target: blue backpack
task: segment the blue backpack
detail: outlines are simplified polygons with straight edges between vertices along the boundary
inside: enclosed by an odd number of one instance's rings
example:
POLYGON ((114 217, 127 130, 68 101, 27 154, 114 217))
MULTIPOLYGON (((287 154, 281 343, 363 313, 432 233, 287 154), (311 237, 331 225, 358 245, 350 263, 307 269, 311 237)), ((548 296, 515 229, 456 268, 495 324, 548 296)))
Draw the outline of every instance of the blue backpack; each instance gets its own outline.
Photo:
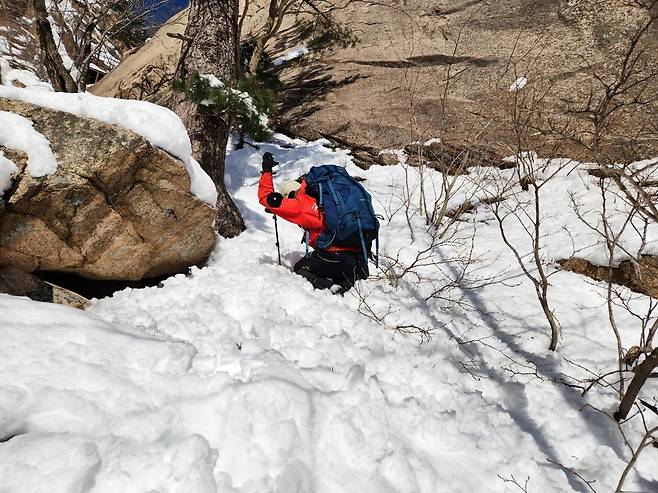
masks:
POLYGON ((373 210, 371 197, 361 184, 348 174, 343 167, 332 165, 313 166, 305 176, 307 194, 317 199, 320 209, 324 214, 327 231, 319 236, 316 242, 317 248, 326 248, 332 245, 354 247, 362 249, 366 262, 371 254, 372 241, 376 242, 377 254, 374 258, 377 263, 379 244, 378 240, 379 222, 373 210))

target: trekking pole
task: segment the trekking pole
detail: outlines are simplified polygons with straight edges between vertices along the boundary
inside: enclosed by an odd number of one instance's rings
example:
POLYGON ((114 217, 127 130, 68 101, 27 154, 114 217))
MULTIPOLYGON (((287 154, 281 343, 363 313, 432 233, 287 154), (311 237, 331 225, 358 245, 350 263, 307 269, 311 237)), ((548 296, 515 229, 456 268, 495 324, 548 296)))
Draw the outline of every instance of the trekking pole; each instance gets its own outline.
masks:
POLYGON ((276 244, 278 255, 278 265, 280 266, 282 265, 281 260, 280 245, 279 241, 278 228, 278 224, 277 217, 274 213, 273 216, 275 227, 276 244))

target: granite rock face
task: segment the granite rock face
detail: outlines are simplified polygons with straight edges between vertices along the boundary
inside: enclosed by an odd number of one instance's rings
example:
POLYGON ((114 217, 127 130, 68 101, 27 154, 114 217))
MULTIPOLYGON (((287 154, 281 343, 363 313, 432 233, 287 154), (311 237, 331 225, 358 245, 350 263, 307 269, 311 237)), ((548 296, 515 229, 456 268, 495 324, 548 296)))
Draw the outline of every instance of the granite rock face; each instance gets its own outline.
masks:
MULTIPOLYGON (((379 149, 402 148, 409 143, 438 137, 456 142, 499 147, 498 152, 508 156, 517 148, 516 133, 510 121, 509 107, 516 101, 509 89, 518 77, 525 76, 529 82, 523 94, 542 95, 541 115, 559 120, 569 117, 567 99, 584 105, 593 89, 601 90, 594 82, 592 69, 608 81, 617 73, 631 34, 644 17, 625 0, 499 0, 491 3, 480 0, 447 0, 439 2, 408 0, 372 4, 355 1, 333 13, 336 21, 354 30, 360 42, 353 46, 333 46, 269 68, 280 79, 278 130, 307 139, 327 138, 339 145, 354 149, 373 148, 369 156, 356 156, 366 166, 377 162, 379 149)), ((175 16, 141 48, 126 56, 118 67, 90 89, 97 95, 144 99, 166 105, 171 98, 170 83, 180 51, 181 40, 167 35, 183 33, 187 20, 185 10, 175 16)), ((268 53, 273 59, 310 40, 304 37, 307 19, 290 17, 268 45, 268 53)), ((619 134, 654 123, 658 104, 653 102, 618 117, 615 122, 619 134)), ((540 135, 526 144, 543 156, 574 154, 582 149, 565 146, 557 151, 553 142, 540 135)), ((242 39, 261 29, 267 1, 253 0, 253 15, 246 18, 242 39)), ((658 60, 658 24, 648 32, 642 45, 647 60, 658 60)), ((644 157, 656 156, 658 143, 646 141, 638 152, 644 157)), ((648 90, 656 91, 657 77, 648 90)))
POLYGON ((50 271, 72 273, 92 279, 135 280, 178 272, 205 259, 213 247, 215 237, 212 227, 215 210, 190 194, 190 180, 183 163, 131 131, 95 120, 0 98, 0 110, 16 113, 32 121, 35 129, 48 139, 59 167, 54 174, 38 178, 31 177, 26 168, 27 155, 12 150, 0 149, 19 169, 11 188, 4 195, 4 210, 0 211, 0 265, 11 265, 26 271, 50 271))

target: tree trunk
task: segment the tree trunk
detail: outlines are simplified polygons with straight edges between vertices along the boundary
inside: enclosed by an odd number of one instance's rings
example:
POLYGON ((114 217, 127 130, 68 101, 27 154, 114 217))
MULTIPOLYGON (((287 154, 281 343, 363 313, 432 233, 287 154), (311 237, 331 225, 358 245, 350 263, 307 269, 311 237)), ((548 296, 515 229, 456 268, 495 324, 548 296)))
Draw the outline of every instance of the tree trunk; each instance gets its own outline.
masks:
POLYGON ((267 21, 260 36, 257 37, 254 49, 249 63, 248 72, 253 76, 255 76, 267 42, 270 38, 275 24, 276 19, 279 13, 278 11, 279 7, 277 0, 271 0, 269 5, 267 21))
POLYGON ((79 76, 78 77, 77 84, 79 92, 85 92, 86 90, 88 75, 91 62, 92 45, 93 37, 93 33, 97 25, 97 21, 93 21, 85 28, 80 45, 80 55, 78 65, 79 76))
POLYGON ((52 29, 48 18, 48 14, 45 4, 45 0, 33 0, 33 6, 40 46, 45 68, 54 90, 60 92, 77 92, 77 85, 64 65, 53 38, 52 29))
MULTIPOLYGON (((184 36, 179 63, 176 72, 176 79, 187 80, 195 72, 202 74, 212 74, 229 83, 234 82, 236 77, 237 51, 238 0, 192 0, 189 9, 189 20, 184 36)), ((237 207, 227 192, 224 181, 226 147, 231 123, 228 116, 208 111, 201 112, 197 104, 186 99, 184 93, 177 95, 176 110, 188 130, 192 144, 193 156, 210 176, 217 187, 217 213, 215 228, 220 235, 226 237, 234 237, 245 229, 244 222, 237 207)))
POLYGON ((658 348, 655 348, 646 358, 646 359, 635 368, 635 374, 620 404, 619 410, 614 414, 614 418, 619 422, 627 417, 641 389, 647 380, 652 374, 653 370, 658 367, 658 348))

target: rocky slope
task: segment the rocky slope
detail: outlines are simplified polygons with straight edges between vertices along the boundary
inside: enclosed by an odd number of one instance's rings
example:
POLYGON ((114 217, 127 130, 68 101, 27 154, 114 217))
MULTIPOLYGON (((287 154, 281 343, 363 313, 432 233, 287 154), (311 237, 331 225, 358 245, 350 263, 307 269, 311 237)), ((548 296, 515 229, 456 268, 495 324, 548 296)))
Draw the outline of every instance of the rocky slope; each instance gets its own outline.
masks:
MULTIPOLYGON (((618 59, 639 16, 622 1, 560 0, 447 1, 430 3, 411 0, 403 3, 377 4, 355 3, 335 12, 335 18, 351 28, 360 40, 354 47, 329 49, 311 54, 269 69, 283 81, 279 127, 306 138, 325 136, 376 155, 380 148, 401 147, 410 142, 440 136, 449 140, 499 147, 501 153, 514 151, 516 146, 509 109, 520 102, 508 88, 521 75, 529 80, 526 92, 537 107, 537 114, 564 116, 567 109, 564 100, 585 101, 595 85, 592 71, 609 78, 616 71, 618 59)), ((163 87, 155 87, 162 77, 149 78, 149 73, 172 73, 180 42, 166 36, 166 32, 183 32, 185 15, 175 17, 143 48, 128 58, 94 89, 94 93, 161 100, 163 87)), ((269 54, 275 57, 303 43, 304 18, 289 24, 268 47, 269 54)), ((621 131, 650 120, 657 107, 650 104, 629 118, 619 120, 621 131)), ((649 54, 658 52, 658 31, 652 29, 646 47, 649 54)), ((532 144, 548 153, 561 153, 543 138, 532 144)), ((644 143, 646 154, 657 153, 655 140, 644 143)), ((250 29, 259 27, 256 19, 250 29)))
POLYGON ((119 66, 98 82, 89 90, 96 95, 116 97, 131 99, 144 99, 161 104, 166 105, 170 94, 170 85, 178 58, 180 50, 180 40, 170 37, 167 33, 182 34, 187 23, 187 10, 174 16, 161 28, 138 50, 127 55, 119 66))

